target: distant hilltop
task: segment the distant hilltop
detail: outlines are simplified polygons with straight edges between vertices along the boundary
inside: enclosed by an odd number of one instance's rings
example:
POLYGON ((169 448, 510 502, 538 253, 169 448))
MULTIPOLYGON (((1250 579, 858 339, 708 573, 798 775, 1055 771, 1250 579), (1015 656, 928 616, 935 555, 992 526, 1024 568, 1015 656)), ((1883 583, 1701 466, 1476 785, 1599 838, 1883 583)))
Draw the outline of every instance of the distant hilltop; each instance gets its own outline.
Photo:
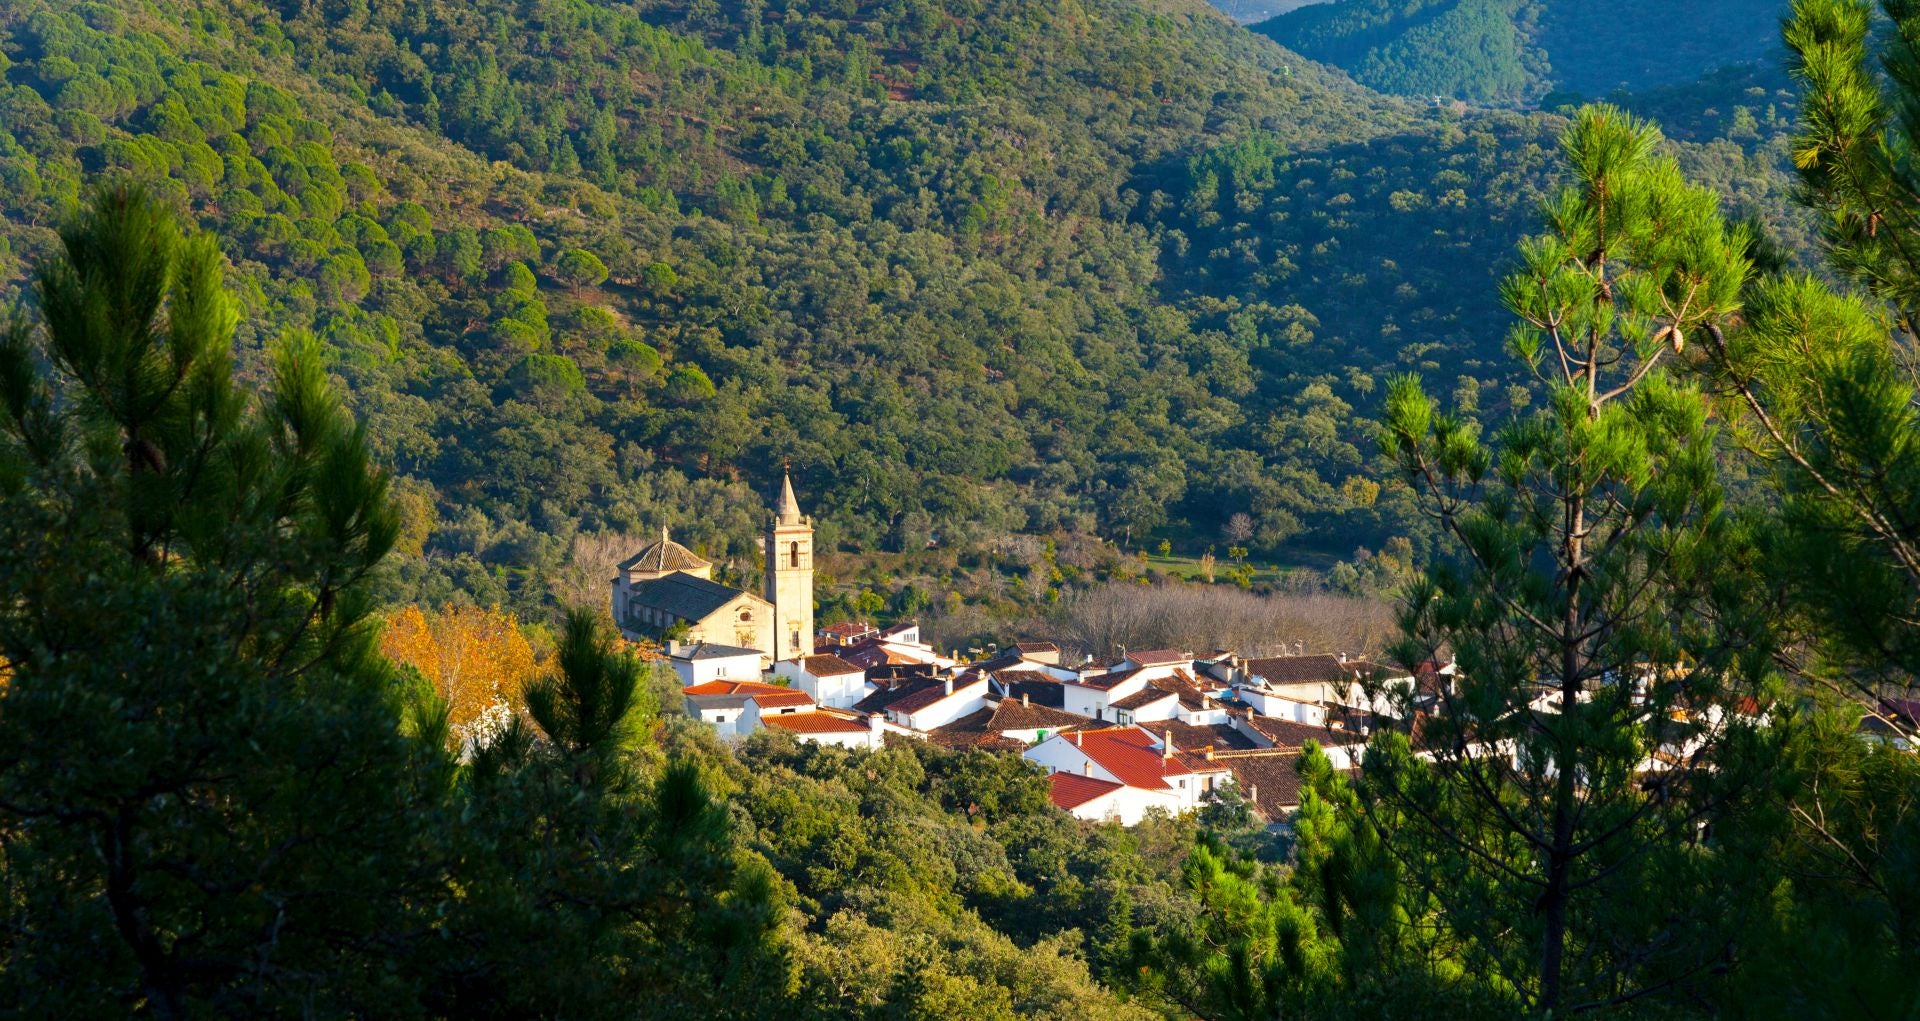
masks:
POLYGON ((1231 18, 1244 24, 1251 24, 1276 17, 1304 7, 1328 2, 1328 0, 1212 0, 1213 5, 1231 18))

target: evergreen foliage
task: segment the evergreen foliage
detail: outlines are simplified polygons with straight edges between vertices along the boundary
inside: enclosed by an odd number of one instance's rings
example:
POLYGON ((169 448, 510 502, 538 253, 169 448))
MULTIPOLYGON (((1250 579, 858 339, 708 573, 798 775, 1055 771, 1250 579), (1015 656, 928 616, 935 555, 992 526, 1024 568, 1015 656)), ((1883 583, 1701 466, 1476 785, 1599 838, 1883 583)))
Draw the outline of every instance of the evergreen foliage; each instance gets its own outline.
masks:
MULTIPOLYGON (((1618 106, 1535 115, 1429 112, 1348 89, 1186 4, 676 3, 58 4, 30 1, 0 10, 0 170, 11 305, 0 346, 0 998, 24 1016, 1140 1018, 1911 1015, 1920 945, 1914 716, 1920 453, 1914 362, 1920 19, 1906 0, 1885 0, 1886 35, 1860 0, 1798 0, 1786 36, 1808 98, 1792 151, 1837 284, 1795 265, 1794 219, 1765 173, 1785 119, 1738 73, 1633 101, 1680 112, 1677 143, 1618 106), (680 710, 676 680, 611 638, 592 609, 546 614, 544 579, 582 527, 698 513, 716 556, 754 532, 759 505, 734 480, 780 452, 814 469, 839 540, 917 549, 1043 530, 1021 584, 1040 595, 1126 562, 1079 531, 1172 543, 1155 530, 1217 526, 1235 563, 1308 535, 1396 535, 1339 577, 1407 579, 1400 661, 1453 655, 1460 677, 1378 719, 1359 772, 1306 748, 1300 809, 1285 832, 1262 830, 1232 787, 1186 818, 1091 826, 1050 807, 1046 777, 1023 758, 908 741, 856 752, 765 730, 730 747, 680 710), (403 591, 445 598, 442 625, 401 611, 378 633, 382 597, 403 591), (1489 251, 1520 238, 1535 200, 1546 224, 1499 283, 1489 251), (1495 294, 1516 323, 1505 363, 1480 342, 1495 294), (532 623, 451 603, 493 594, 540 608, 532 623), (1370 466, 1360 425, 1376 407, 1391 474, 1370 466), (1709 117, 1694 98, 1751 98, 1709 117), (1451 411, 1414 374, 1439 375, 1451 411)), ((902 614, 958 598, 908 583, 892 593, 902 614)), ((841 607, 880 613, 888 598, 866 589, 841 607)))
MULTIPOLYGON (((1246 514, 1254 555, 1333 558, 1407 538, 1424 550, 1428 529, 1379 479, 1360 442, 1387 374, 1414 368, 1472 378, 1494 412, 1519 380, 1493 351, 1499 320, 1483 296, 1544 183, 1556 116, 1458 115, 1398 103, 1335 81, 1197 7, 1094 0, 1057 10, 993 0, 954 17, 939 4, 400 3, 357 7, 94 3, 81 8, 32 0, 0 10, 3 279, 21 280, 88 172, 128 171, 219 240, 250 315, 238 326, 242 373, 263 372, 267 340, 288 328, 312 331, 383 461, 435 508, 421 553, 386 581, 395 599, 433 604, 457 597, 541 615, 575 536, 674 528, 719 560, 753 564, 761 483, 789 459, 820 517, 825 548, 977 550, 1011 532, 1074 533, 1130 542, 1215 532, 1246 514)), ((1775 206, 1759 144, 1709 148, 1718 121, 1689 136, 1684 155, 1756 210, 1775 206)))
POLYGON ((1617 0, 1606 4, 1571 0, 1336 0, 1299 8, 1252 27, 1312 59, 1339 66, 1370 87, 1401 95, 1454 97, 1475 102, 1506 103, 1534 100, 1554 91, 1598 96, 1687 83, 1721 66, 1774 61, 1778 47, 1774 23, 1786 5, 1768 0, 1697 0, 1680 10, 1662 0, 1617 0))

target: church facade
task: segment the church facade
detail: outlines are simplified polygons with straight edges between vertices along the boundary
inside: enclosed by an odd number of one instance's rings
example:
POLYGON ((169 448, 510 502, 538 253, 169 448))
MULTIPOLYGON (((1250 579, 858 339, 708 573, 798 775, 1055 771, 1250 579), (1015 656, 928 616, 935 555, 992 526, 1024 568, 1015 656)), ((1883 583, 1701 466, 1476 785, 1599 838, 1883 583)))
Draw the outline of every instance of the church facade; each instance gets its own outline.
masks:
POLYGON ((711 579, 712 564, 673 540, 663 527, 660 539, 619 564, 611 585, 612 615, 628 639, 657 638, 670 629, 685 627, 684 642, 736 647, 760 652, 767 662, 813 653, 813 525, 799 510, 789 478, 785 480, 765 539, 766 575, 765 597, 719 584, 711 579))

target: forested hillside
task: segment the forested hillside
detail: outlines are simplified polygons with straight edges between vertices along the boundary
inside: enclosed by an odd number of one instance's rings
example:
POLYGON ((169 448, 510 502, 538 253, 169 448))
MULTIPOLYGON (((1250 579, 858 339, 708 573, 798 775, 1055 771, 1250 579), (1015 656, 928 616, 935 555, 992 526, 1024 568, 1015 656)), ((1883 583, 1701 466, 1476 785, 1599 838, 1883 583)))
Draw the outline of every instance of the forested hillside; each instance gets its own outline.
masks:
MULTIPOLYGON (((1499 352, 1505 325, 1487 293, 1547 183, 1556 116, 1456 115, 1353 89, 1189 0, 941 3, 603 4, 583 0, 271 4, 29 0, 1 10, 0 273, 14 286, 87 175, 125 173, 151 180, 222 242, 249 303, 243 362, 283 330, 312 330, 403 484, 403 595, 541 604, 579 534, 669 526, 747 574, 766 481, 788 459, 829 544, 864 549, 967 548, 1008 533, 1087 533, 1136 543, 1155 531, 1208 541, 1240 514, 1263 555, 1347 554, 1422 528, 1375 479, 1367 425, 1383 374, 1413 367, 1447 377, 1478 407, 1524 400, 1499 352)), ((1750 190, 1759 134, 1744 142, 1680 148, 1711 179, 1750 190)))
POLYGON ((1920 183, 1920 4, 1795 0, 1783 71, 1740 65, 1545 111, 1384 97, 1247 31, 1195 0, 11 0, 0 17, 0 731, 0 1005, 18 1017, 1044 1021, 1915 1017, 1920 998, 1920 183), (819 620, 929 615, 928 629, 860 625, 766 671, 755 649, 654 644, 711 622, 753 642, 756 603, 672 566, 750 585, 765 485, 789 460, 822 546, 783 492, 775 622, 786 631, 789 583, 813 584, 819 620), (659 537, 641 585, 717 596, 644 603, 649 636, 607 621, 608 567, 663 524, 717 563, 659 537), (1282 557, 1333 565, 1297 586, 1282 557), (992 651, 1022 621, 1053 630, 992 651))
POLYGON ((1325 0, 1211 0, 1214 6, 1237 21, 1248 23, 1266 20, 1294 9, 1325 0))
POLYGON ((1779 20, 1787 6, 1775 0, 1701 0, 1681 5, 1659 0, 1595 3, 1578 0, 1340 0, 1280 14, 1253 28, 1314 60, 1342 67, 1367 86, 1396 94, 1449 96, 1481 102, 1533 100, 1555 90, 1601 97, 1617 89, 1634 90, 1685 83, 1719 67, 1763 61, 1777 73, 1779 20))

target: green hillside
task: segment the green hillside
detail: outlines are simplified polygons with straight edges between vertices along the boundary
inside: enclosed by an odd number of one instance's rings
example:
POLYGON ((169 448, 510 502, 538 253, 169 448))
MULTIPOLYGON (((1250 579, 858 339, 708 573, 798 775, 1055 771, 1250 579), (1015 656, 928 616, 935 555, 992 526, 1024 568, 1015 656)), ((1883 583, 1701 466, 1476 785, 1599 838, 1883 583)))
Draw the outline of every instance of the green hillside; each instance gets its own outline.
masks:
POLYGON ((1775 0, 1705 0, 1680 6, 1658 0, 1634 0, 1601 4, 1559 0, 1339 0, 1286 13, 1255 25, 1253 29, 1317 61, 1339 66, 1370 87, 1397 94, 1450 96, 1478 102, 1509 102, 1533 99, 1556 90, 1602 95, 1619 88, 1633 90, 1686 83, 1720 66, 1765 60, 1770 67, 1778 65, 1778 20, 1787 5, 1775 0))
MULTIPOLYGON (((1410 368, 1443 375, 1484 408, 1523 399, 1498 352, 1505 325, 1489 286, 1546 185, 1557 116, 1457 116, 1351 88, 1188 0, 934 3, 609 4, 577 0, 356 3, 23 2, 0 11, 0 278, 13 288, 89 175, 147 177, 223 242, 248 308, 243 363, 282 329, 314 331, 401 481, 409 514, 404 595, 540 603, 577 533, 671 527, 717 559, 749 572, 766 482, 788 460, 829 544, 866 549, 972 548, 1012 532, 1215 536, 1234 514, 1250 516, 1257 550, 1349 553, 1422 527, 1376 485, 1369 426, 1383 374, 1410 368)), ((1757 138, 1712 157, 1728 182, 1761 144, 1757 138)))
POLYGON ((1212 0, 1213 5, 1232 18, 1244 24, 1266 20, 1296 9, 1315 3, 1327 2, 1327 0, 1212 0))

